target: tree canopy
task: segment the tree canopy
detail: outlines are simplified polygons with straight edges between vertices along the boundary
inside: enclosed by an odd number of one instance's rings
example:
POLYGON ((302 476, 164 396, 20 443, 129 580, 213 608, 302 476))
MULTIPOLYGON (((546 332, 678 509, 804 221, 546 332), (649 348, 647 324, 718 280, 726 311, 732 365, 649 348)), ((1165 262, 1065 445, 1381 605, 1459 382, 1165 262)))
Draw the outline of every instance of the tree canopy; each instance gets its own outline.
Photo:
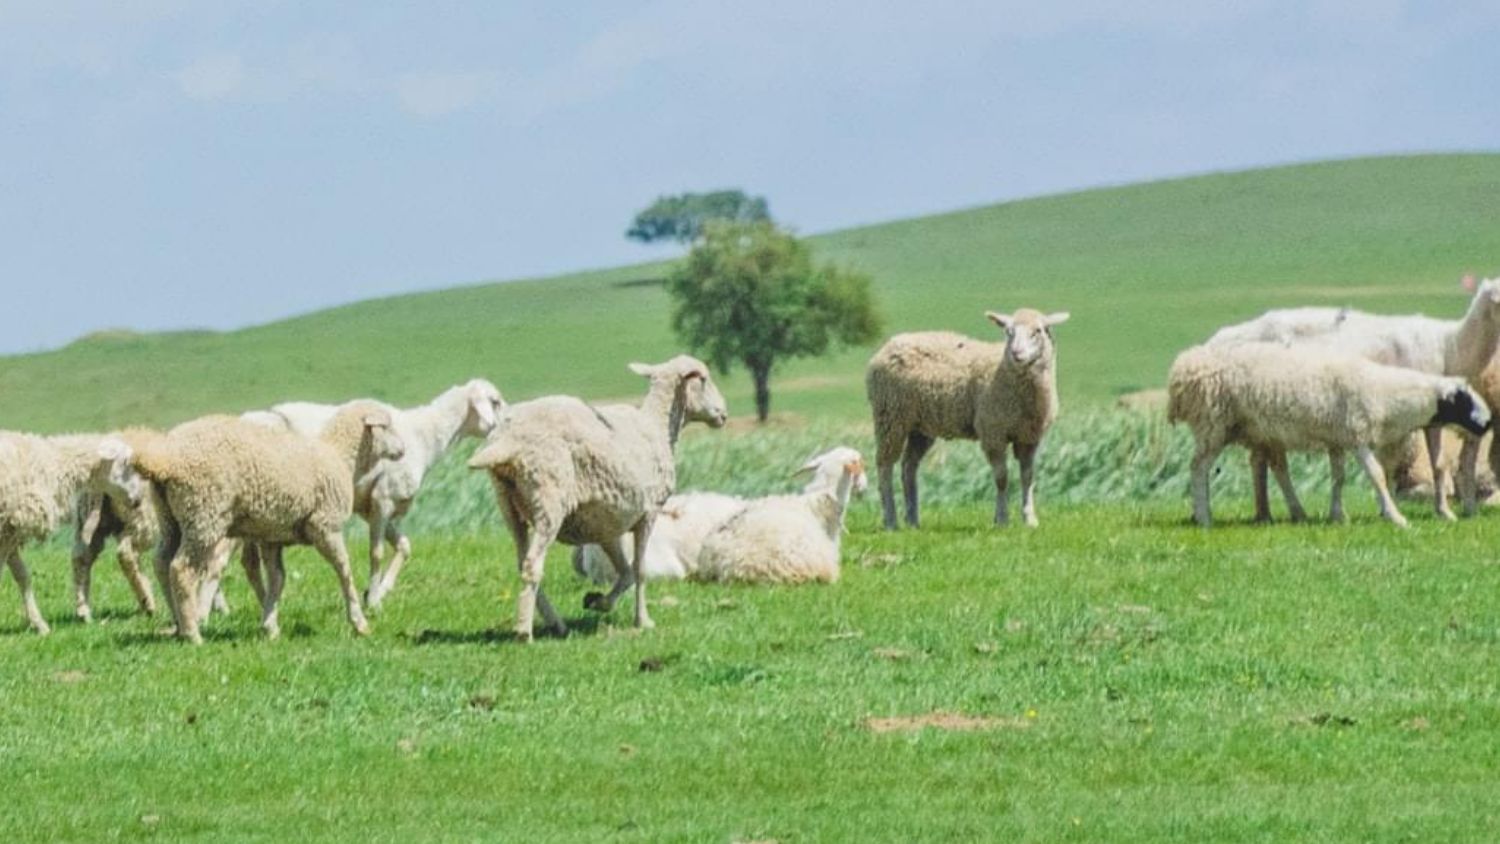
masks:
POLYGON ((742 222, 768 221, 770 217, 765 197, 752 197, 737 188, 703 193, 686 193, 674 196, 660 196, 652 205, 638 213, 626 233, 626 237, 646 243, 668 240, 689 243, 697 239, 708 222, 715 220, 742 222))
POLYGON ((709 223, 685 260, 668 277, 667 289, 673 301, 672 324, 681 340, 723 372, 730 372, 735 365, 744 365, 755 381, 758 419, 765 421, 769 412, 769 376, 776 363, 782 359, 824 355, 837 346, 869 342, 880 336, 881 323, 868 276, 830 264, 815 264, 809 245, 767 221, 745 223, 714 221, 709 223))

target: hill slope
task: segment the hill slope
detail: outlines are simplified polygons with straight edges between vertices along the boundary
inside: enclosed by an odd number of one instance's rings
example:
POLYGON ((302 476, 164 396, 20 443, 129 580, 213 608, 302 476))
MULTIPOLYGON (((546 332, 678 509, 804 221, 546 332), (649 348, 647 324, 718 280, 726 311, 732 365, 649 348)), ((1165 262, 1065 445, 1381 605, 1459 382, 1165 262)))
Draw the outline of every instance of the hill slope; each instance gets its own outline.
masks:
MULTIPOLYGON (((1120 393, 1159 383, 1174 353, 1219 325, 1279 304, 1346 304, 1377 310, 1457 315, 1464 305, 1455 283, 1462 270, 1500 269, 1500 226, 1495 225, 1495 197, 1500 195, 1500 154, 1393 157, 1312 164, 1190 178, 1041 198, 838 232, 815 238, 820 255, 855 264, 873 274, 892 331, 944 327, 990 337, 981 311, 1025 306, 1072 311, 1075 319, 1059 331, 1063 398, 1071 404, 1103 404, 1120 393)), ((624 368, 626 361, 660 359, 678 350, 667 326, 659 263, 547 279, 486 285, 369 301, 229 333, 104 334, 46 353, 0 359, 0 427, 45 430, 103 428, 131 422, 166 424, 209 411, 246 409, 292 398, 329 399, 366 394, 405 404, 425 400, 442 386, 476 375, 490 376, 512 401, 554 391, 598 397, 634 395, 641 386, 624 368)), ((774 410, 853 417, 864 414, 862 371, 868 348, 786 366, 773 383, 774 410)), ((724 382, 735 411, 749 412, 749 385, 739 373, 724 382)))

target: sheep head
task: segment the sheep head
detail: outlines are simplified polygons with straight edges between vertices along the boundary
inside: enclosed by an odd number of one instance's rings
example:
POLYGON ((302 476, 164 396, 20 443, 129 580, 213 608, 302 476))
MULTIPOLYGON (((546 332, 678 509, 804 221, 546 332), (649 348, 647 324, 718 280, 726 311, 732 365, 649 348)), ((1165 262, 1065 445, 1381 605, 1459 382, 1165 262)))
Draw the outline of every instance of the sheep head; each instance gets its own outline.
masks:
POLYGON ((813 476, 804 491, 809 492, 824 490, 831 492, 835 490, 843 477, 850 478, 850 487, 854 493, 861 494, 867 489, 868 483, 862 456, 860 452, 852 448, 840 446, 815 456, 810 459, 793 474, 798 475, 809 473, 813 476))
POLYGON ((133 509, 138 506, 144 497, 147 483, 134 466, 134 452, 124 441, 115 437, 106 437, 96 447, 93 455, 95 460, 90 474, 89 485, 91 489, 133 509))
POLYGON ((1031 366, 1041 363, 1050 363, 1055 355, 1051 327, 1068 321, 1070 314, 1066 312, 1047 314, 1028 308, 1023 308, 1010 315, 987 311, 985 316, 1007 333, 1006 359, 1021 366, 1031 366))
POLYGON ((1439 393, 1436 411, 1429 424, 1455 425, 1476 436, 1481 436, 1491 425, 1491 412, 1485 402, 1462 378, 1445 379, 1439 393))
POLYGON ((466 414, 460 430, 461 435, 479 438, 486 437, 496 426, 499 413, 505 408, 505 403, 499 390, 490 381, 483 379, 473 379, 465 384, 462 389, 466 400, 466 414))
POLYGON ((670 385, 674 390, 674 395, 681 399, 684 419, 689 422, 702 422, 714 428, 721 428, 727 421, 727 404, 711 377, 708 367, 701 361, 688 355, 680 355, 664 363, 655 365, 636 363, 629 364, 630 371, 651 379, 653 388, 662 383, 670 385))

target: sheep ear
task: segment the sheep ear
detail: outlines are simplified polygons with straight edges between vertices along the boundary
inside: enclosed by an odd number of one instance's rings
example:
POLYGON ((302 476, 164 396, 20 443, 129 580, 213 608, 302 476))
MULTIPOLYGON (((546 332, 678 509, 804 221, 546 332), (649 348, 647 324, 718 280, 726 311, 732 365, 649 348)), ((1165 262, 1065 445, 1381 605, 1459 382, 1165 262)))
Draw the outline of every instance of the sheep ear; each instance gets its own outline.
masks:
POLYGON ((390 423, 389 418, 382 414, 372 413, 364 416, 362 420, 363 424, 369 428, 376 428, 389 427, 390 423))
POLYGON ((1061 324, 1067 321, 1070 317, 1070 312, 1055 312, 1044 317, 1044 323, 1049 327, 1061 324))
POLYGON ((820 464, 816 456, 809 459, 806 463, 791 473, 792 478, 805 474, 814 472, 819 468, 820 464))
POLYGON ((1013 324, 1013 319, 1011 316, 992 311, 988 311, 984 314, 988 319, 1004 330, 1009 332, 1013 324))
POLYGON ((627 366, 633 373, 647 377, 650 377, 654 370, 653 366, 641 363, 631 363, 627 366))

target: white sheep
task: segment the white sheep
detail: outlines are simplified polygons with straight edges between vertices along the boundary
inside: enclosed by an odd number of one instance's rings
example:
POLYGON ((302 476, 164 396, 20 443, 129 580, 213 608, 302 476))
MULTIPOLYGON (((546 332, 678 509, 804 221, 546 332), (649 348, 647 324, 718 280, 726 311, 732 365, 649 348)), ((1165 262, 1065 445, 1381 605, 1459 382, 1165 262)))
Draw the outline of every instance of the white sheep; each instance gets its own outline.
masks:
MULTIPOLYGON (((355 511, 369 527, 370 580, 365 595, 367 609, 376 610, 395 584, 398 575, 412 553, 411 541, 402 529, 402 522, 408 513, 428 471, 462 437, 484 438, 493 430, 498 412, 506 406, 498 389, 488 380, 475 379, 447 390, 427 404, 405 410, 376 402, 391 415, 393 430, 405 445, 405 455, 382 466, 372 486, 356 489, 355 511), (394 550, 389 562, 385 562, 385 544, 388 540, 394 550)), ((344 405, 293 402, 275 405, 271 410, 243 414, 243 419, 274 427, 282 427, 308 436, 317 436, 344 405)))
POLYGON ((602 545, 617 569, 617 582, 606 596, 591 592, 585 607, 607 612, 626 589, 635 584, 635 625, 644 629, 653 626, 647 610, 643 565, 645 550, 656 515, 675 487, 674 449, 683 423, 698 418, 718 428, 727 420, 724 402, 702 361, 683 355, 659 365, 631 364, 631 370, 650 379, 649 392, 639 407, 616 405, 595 407, 568 396, 547 397, 509 406, 489 439, 471 458, 469 467, 487 471, 515 545, 522 584, 517 601, 516 634, 522 643, 532 640, 534 612, 539 607, 550 630, 561 636, 568 630, 540 588, 546 551, 555 540, 575 545, 591 543, 602 545), (634 535, 635 565, 625 562, 620 540, 627 532, 634 535))
MULTIPOLYGON (((1216 345, 1260 340, 1326 345, 1342 353, 1357 355, 1378 363, 1429 373, 1463 377, 1475 385, 1486 402, 1500 401, 1500 372, 1491 380, 1481 374, 1493 364, 1500 341, 1500 278, 1479 283, 1464 317, 1458 320, 1437 319, 1421 315, 1384 316, 1346 309, 1306 308, 1271 311, 1253 321, 1220 329, 1207 344, 1216 345)), ((1425 428, 1426 449, 1433 481, 1434 509, 1442 518, 1455 518, 1447 501, 1447 468, 1443 461, 1440 425, 1425 428)), ((1465 437, 1460 453, 1458 487, 1466 513, 1476 508, 1478 437, 1465 437)), ((1257 519, 1269 519, 1269 507, 1264 497, 1266 467, 1277 468, 1278 461, 1284 468, 1284 455, 1252 453, 1252 467, 1257 489, 1257 519)), ((1296 516, 1300 510, 1293 492, 1288 493, 1288 506, 1296 516)), ((1277 475, 1285 493, 1292 489, 1282 468, 1277 475)), ((1492 450, 1491 465, 1498 464, 1492 450)))
POLYGON ((20 554, 25 545, 47 539, 73 511, 79 495, 91 491, 109 496, 126 507, 133 507, 144 495, 145 483, 132 465, 133 450, 121 438, 110 436, 66 436, 44 437, 0 431, 0 559, 6 562, 21 592, 25 614, 33 630, 45 636, 50 630, 38 607, 28 569, 20 554))
POLYGON ((1208 473, 1221 450, 1231 442, 1275 453, 1303 450, 1327 451, 1332 469, 1330 519, 1341 520, 1344 454, 1353 450, 1376 491, 1382 515, 1400 527, 1406 524, 1391 498, 1374 449, 1397 442, 1421 426, 1455 423, 1476 434, 1486 429, 1491 417, 1482 399, 1459 378, 1432 375, 1409 369, 1377 364, 1360 357, 1303 346, 1289 348, 1274 342, 1192 347, 1176 357, 1169 376, 1169 421, 1188 423, 1197 443, 1192 465, 1193 514, 1204 527, 1210 524, 1208 473))
MULTIPOLYGON (((92 567, 109 539, 116 538, 118 562, 143 613, 150 615, 155 613, 155 602, 150 585, 139 565, 140 554, 155 547, 159 537, 159 498, 150 484, 143 484, 143 495, 135 506, 120 502, 101 492, 85 491, 76 498, 72 560, 76 615, 86 623, 92 620, 90 593, 92 567)), ((162 436, 159 432, 143 429, 126 429, 115 434, 136 452, 148 438, 162 436)))
POLYGON ((988 311, 986 316, 1007 333, 1006 344, 983 342, 951 332, 926 332, 895 335, 870 359, 866 376, 867 393, 873 412, 884 527, 890 531, 897 527, 892 481, 892 465, 901 457, 906 522, 911 527, 919 526, 917 472, 920 462, 937 439, 977 439, 991 465, 996 491, 995 524, 1008 523, 1007 446, 1013 450, 1020 467, 1022 483, 1022 515, 1026 526, 1037 525, 1034 500, 1034 463, 1039 444, 1058 413, 1054 345, 1051 328, 1068 320, 1068 313, 1045 314, 1024 308, 1009 316, 988 311))
POLYGON ((774 496, 749 501, 745 507, 717 527, 704 539, 699 557, 698 576, 702 580, 765 583, 834 582, 840 575, 840 541, 850 493, 862 491, 867 482, 860 452, 842 446, 813 459, 803 469, 817 473, 818 489, 796 495, 774 496))
POLYGON ((404 446, 391 429, 390 414, 373 404, 357 403, 341 410, 318 439, 284 431, 275 431, 231 416, 208 417, 178 426, 160 440, 143 448, 135 463, 156 484, 165 504, 157 566, 181 638, 199 643, 199 585, 219 578, 227 539, 246 540, 245 563, 263 610, 262 626, 271 638, 279 635, 278 607, 285 576, 281 556, 284 545, 312 544, 333 567, 338 578, 351 626, 362 636, 369 631, 352 579, 342 529, 352 513, 355 486, 367 482, 381 460, 399 459, 404 446), (265 562, 269 577, 263 589, 258 567, 265 562))
MULTIPOLYGON (((757 505, 765 499, 752 500, 711 492, 688 492, 671 496, 662 508, 648 541, 644 570, 647 580, 753 579, 754 570, 743 570, 740 576, 721 570, 712 578, 700 569, 700 553, 705 539, 719 527, 748 506, 757 505)), ((803 497, 834 493, 849 463, 859 459, 858 452, 847 448, 837 448, 811 458, 795 474, 811 474, 802 491, 803 497)), ((575 549, 572 562, 578 574, 597 583, 612 582, 614 569, 604 551, 598 545, 585 545, 575 549)), ((862 469, 855 479, 854 492, 863 492, 867 482, 862 469)), ((633 560, 633 549, 627 546, 623 549, 628 560, 633 560)), ((782 499, 797 496, 775 496, 782 499)))

